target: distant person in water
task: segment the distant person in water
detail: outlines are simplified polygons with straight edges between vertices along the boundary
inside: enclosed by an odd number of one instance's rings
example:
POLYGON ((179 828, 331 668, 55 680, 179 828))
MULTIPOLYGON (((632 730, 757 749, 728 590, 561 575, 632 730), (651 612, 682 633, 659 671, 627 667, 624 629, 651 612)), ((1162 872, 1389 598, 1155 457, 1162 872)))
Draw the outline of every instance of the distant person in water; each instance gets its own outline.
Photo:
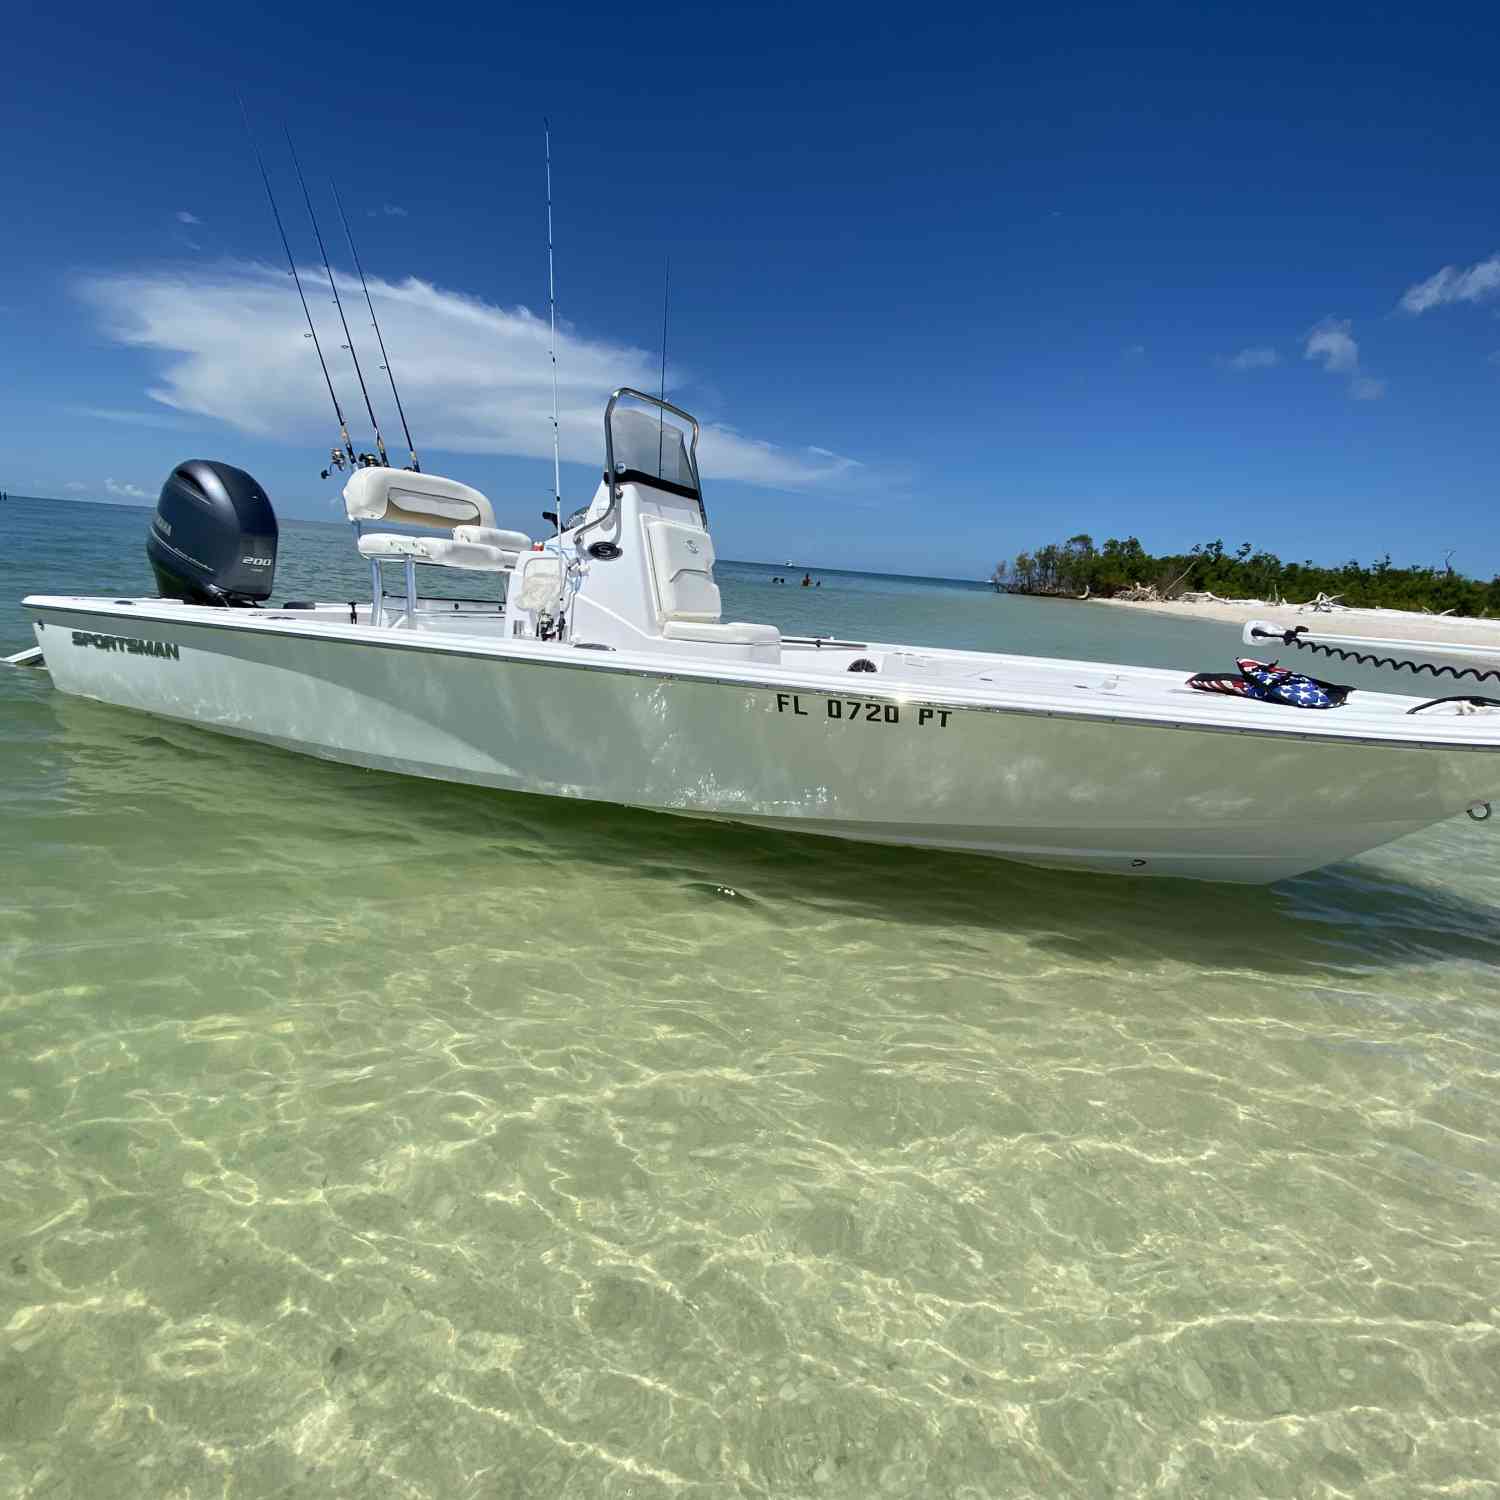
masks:
POLYGON ((805 574, 801 582, 801 587, 807 587, 811 585, 811 581, 810 574, 805 574))

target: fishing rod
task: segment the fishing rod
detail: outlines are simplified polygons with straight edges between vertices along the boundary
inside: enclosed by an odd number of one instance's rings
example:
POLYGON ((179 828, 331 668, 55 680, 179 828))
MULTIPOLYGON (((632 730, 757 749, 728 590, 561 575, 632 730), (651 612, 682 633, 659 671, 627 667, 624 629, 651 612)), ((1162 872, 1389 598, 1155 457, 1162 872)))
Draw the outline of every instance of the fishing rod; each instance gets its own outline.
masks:
POLYGON ((338 311, 346 341, 345 347, 350 353, 361 391, 374 432, 381 467, 389 467, 385 446, 364 379, 332 270, 289 129, 284 126, 287 143, 299 180, 309 216, 319 247, 335 305, 338 311))
POLYGON ((559 638, 566 629, 567 599, 570 582, 576 590, 579 579, 579 558, 564 559, 562 540, 563 531, 560 479, 560 435, 558 393, 558 369, 556 349, 556 301, 554 263, 553 207, 550 150, 550 120, 544 116, 544 151, 546 182, 547 242, 549 311, 549 355, 551 366, 554 475, 554 502, 552 514, 557 552, 557 590, 555 603, 556 619, 555 629, 559 638))
POLYGON ((658 467, 658 478, 662 477, 663 450, 664 442, 665 381, 667 350, 668 313, 670 285, 670 257, 667 255, 665 265, 660 387, 658 467))
POLYGON ((552 383, 552 415, 554 459, 554 521, 560 551, 562 528, 561 524, 560 469, 560 437, 558 403, 558 370, 556 352, 556 307, 553 236, 552 187, 550 164, 550 122, 544 117, 544 147, 546 170, 547 230, 550 329, 549 349, 552 383))
MULTIPOLYGON (((351 470, 358 466, 355 452, 347 426, 315 328, 266 168, 251 127, 243 96, 239 100, 248 136, 264 183, 268 198, 308 326, 308 336, 312 339, 339 426, 343 449, 333 449, 334 467, 342 467, 346 453, 351 470)), ((327 478, 329 473, 325 469, 320 477, 327 478)))
POLYGON ((378 342, 383 363, 381 367, 387 374, 410 453, 412 470, 420 473, 420 463, 416 452, 383 339, 347 216, 344 211, 336 182, 330 177, 330 184, 345 231, 352 257, 357 269, 378 342))

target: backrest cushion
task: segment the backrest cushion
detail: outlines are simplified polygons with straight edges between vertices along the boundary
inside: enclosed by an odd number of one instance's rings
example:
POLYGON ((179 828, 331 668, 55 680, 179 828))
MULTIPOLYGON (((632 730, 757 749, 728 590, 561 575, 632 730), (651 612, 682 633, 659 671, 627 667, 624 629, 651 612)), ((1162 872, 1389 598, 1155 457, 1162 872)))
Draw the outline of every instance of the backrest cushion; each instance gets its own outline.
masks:
POLYGON ((659 615, 665 620, 718 621, 721 613, 721 596, 713 577, 715 556, 711 536, 700 527, 649 517, 643 520, 659 615))
POLYGON ((381 521, 390 524, 449 529, 461 524, 494 527, 494 513, 487 498, 480 492, 457 481, 439 476, 381 467, 372 467, 354 471, 343 490, 347 517, 352 521, 381 521))

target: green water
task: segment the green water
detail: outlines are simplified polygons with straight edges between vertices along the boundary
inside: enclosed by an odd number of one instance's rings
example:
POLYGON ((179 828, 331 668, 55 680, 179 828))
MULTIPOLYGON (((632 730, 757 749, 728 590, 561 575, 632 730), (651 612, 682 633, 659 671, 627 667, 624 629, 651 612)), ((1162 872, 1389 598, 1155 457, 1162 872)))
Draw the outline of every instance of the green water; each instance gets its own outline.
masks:
MULTIPOLYGON (((42 674, 0 670, 0 1496, 66 1497, 874 1497, 1500 1495, 1500 841, 1463 819, 1331 870, 1267 890, 1074 877, 973 859, 851 846, 395 778, 310 760, 58 696, 42 674)), ((724 569, 729 613, 842 634, 1227 668, 1233 631, 949 587, 825 573, 821 591, 771 585, 769 570, 724 569)), ((27 590, 145 591, 144 510, 10 503, 0 521, 0 653, 28 643, 15 602, 27 590)), ((287 525, 277 597, 364 591, 344 530, 287 525)))

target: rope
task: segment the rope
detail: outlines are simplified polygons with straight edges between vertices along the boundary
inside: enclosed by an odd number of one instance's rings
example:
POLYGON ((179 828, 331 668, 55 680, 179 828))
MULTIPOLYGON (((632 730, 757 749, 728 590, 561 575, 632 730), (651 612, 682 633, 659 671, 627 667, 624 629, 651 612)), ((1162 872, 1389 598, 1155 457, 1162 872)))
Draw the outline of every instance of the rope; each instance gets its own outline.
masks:
POLYGON ((1256 638, 1278 640, 1287 645, 1362 665, 1408 671, 1418 676, 1426 673, 1437 679, 1450 676, 1456 682, 1470 677, 1476 682, 1492 681, 1500 684, 1500 670, 1458 667, 1447 664, 1438 665, 1343 648, 1303 638, 1302 633, 1308 628, 1304 626, 1283 632, 1256 630, 1252 632, 1256 638))

